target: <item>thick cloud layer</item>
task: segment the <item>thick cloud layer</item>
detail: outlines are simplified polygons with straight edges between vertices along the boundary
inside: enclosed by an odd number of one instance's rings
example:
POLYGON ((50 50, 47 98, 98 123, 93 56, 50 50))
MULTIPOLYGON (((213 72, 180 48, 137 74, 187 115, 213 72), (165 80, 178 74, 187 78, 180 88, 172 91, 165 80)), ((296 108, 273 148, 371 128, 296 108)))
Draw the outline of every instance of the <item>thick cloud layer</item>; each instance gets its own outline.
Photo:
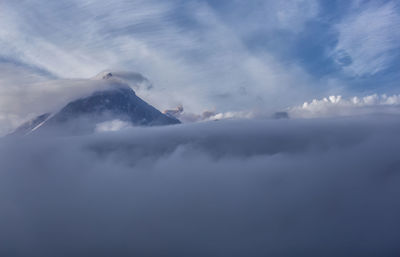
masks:
POLYGON ((398 116, 370 116, 350 119, 235 121, 212 122, 153 128, 129 128, 118 132, 100 133, 90 136, 56 138, 30 137, 0 141, 0 255, 5 256, 273 256, 399 256, 400 222, 399 186, 400 182, 400 138, 398 132, 400 121, 398 116))

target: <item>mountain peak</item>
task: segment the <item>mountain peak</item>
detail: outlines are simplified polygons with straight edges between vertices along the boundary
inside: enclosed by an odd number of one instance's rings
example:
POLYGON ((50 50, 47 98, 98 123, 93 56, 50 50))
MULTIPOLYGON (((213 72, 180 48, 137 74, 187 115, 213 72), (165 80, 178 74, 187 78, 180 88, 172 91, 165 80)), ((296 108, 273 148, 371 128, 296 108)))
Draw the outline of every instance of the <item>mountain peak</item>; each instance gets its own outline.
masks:
POLYGON ((94 77, 94 79, 101 80, 108 80, 114 78, 114 76, 113 72, 109 71, 105 71, 101 72, 94 77))
MULTIPOLYGON (((95 132, 97 125, 108 121, 119 120, 133 126, 153 126, 179 124, 179 120, 173 117, 164 114, 138 97, 130 87, 120 87, 116 88, 93 92, 90 96, 71 101, 58 112, 53 115, 47 114, 42 115, 16 129, 13 134, 18 135, 26 135, 32 133, 73 134, 86 134, 95 132)), ((105 74, 106 77, 111 77, 112 75, 105 74)))
POLYGON ((102 79, 109 79, 113 76, 111 72, 110 72, 106 73, 106 74, 102 76, 102 79))

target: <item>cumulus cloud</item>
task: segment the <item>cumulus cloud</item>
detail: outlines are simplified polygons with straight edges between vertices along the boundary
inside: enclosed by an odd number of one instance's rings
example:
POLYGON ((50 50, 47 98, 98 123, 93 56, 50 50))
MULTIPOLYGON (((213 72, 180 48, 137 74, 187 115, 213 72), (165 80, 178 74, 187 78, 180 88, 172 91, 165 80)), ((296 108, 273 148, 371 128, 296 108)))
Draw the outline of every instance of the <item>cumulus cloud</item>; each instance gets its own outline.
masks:
POLYGON ((251 111, 245 111, 217 112, 214 110, 206 110, 199 114, 195 113, 185 112, 183 106, 179 105, 176 109, 165 110, 163 113, 174 117, 185 123, 199 122, 206 121, 213 121, 223 119, 248 119, 258 117, 262 117, 259 115, 254 111, 250 110, 251 111))
POLYGON ((400 183, 398 154, 400 143, 398 134, 399 120, 396 115, 353 119, 310 120, 228 121, 212 122, 153 128, 133 128, 114 133, 109 132, 87 136, 54 138, 48 137, 26 137, 22 139, 4 140, 0 142, 0 200, 2 208, 0 215, 0 253, 5 256, 133 256, 291 256, 295 255, 314 256, 398 256, 400 252, 398 244, 400 208, 397 203, 400 183))
POLYGON ((368 96, 360 97, 355 96, 350 98, 344 98, 340 95, 334 95, 320 99, 315 99, 310 102, 304 102, 304 105, 289 108, 288 111, 291 117, 311 118, 319 117, 342 116, 347 116, 371 114, 375 113, 388 114, 396 114, 400 113, 400 95, 394 95, 388 96, 384 94, 382 95, 373 94, 368 96))

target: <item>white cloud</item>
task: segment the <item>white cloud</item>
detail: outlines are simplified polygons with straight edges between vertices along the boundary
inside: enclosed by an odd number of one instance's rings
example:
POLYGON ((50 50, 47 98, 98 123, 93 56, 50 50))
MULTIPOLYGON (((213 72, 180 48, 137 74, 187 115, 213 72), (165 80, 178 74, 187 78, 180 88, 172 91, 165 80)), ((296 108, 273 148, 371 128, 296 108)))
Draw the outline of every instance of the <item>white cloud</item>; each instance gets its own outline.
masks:
POLYGON ((280 26, 283 28, 295 31, 296 32, 300 32, 304 27, 307 22, 318 15, 319 9, 318 2, 313 0, 291 0, 289 1, 277 1, 277 9, 278 27, 280 26))
POLYGON ((254 118, 259 117, 254 111, 250 110, 251 111, 231 111, 225 112, 205 111, 201 114, 189 113, 182 112, 184 113, 175 116, 183 122, 188 122, 188 123, 192 122, 209 121, 215 121, 228 119, 250 119, 254 118))
POLYGON ((317 17, 319 13, 319 3, 315 0, 291 0, 281 1, 261 0, 245 1, 238 0, 229 2, 232 2, 226 5, 233 7, 222 15, 228 16, 229 22, 233 24, 238 33, 245 36, 257 33, 268 31, 284 30, 286 32, 294 33, 294 34, 302 32, 305 27, 307 22, 317 17))
POLYGON ((362 115, 376 113, 385 113, 387 114, 400 113, 400 95, 394 95, 388 96, 384 94, 382 95, 373 94, 368 96, 360 97, 355 96, 350 98, 344 98, 339 95, 334 95, 320 99, 315 99, 310 102, 304 102, 304 104, 300 106, 289 108, 288 110, 290 117, 305 118, 325 117, 336 116, 345 116, 362 115))
POLYGON ((380 5, 373 3, 360 5, 353 9, 351 14, 340 23, 335 26, 339 34, 338 43, 332 54, 338 64, 342 65, 344 70, 350 74, 356 76, 373 75, 389 67, 395 53, 393 51, 398 48, 400 40, 400 35, 398 32, 400 29, 400 14, 397 3, 389 2, 380 5))
POLYGON ((113 120, 104 122, 97 124, 96 125, 95 131, 98 132, 102 132, 117 131, 131 127, 132 127, 131 123, 129 122, 124 121, 116 119, 117 120, 113 120))

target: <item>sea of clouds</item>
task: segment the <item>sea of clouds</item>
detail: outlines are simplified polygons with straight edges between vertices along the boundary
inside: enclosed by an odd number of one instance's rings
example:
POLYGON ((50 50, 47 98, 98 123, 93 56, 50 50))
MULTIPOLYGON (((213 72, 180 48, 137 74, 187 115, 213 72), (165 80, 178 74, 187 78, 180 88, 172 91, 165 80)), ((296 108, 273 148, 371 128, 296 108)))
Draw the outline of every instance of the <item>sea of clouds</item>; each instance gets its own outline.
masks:
POLYGON ((114 132, 100 132, 90 135, 65 137, 35 136, 3 139, 0 143, 0 256, 258 256, 400 256, 400 205, 398 198, 400 191, 400 120, 398 115, 367 115, 347 118, 264 120, 228 120, 145 128, 127 128, 114 132))

